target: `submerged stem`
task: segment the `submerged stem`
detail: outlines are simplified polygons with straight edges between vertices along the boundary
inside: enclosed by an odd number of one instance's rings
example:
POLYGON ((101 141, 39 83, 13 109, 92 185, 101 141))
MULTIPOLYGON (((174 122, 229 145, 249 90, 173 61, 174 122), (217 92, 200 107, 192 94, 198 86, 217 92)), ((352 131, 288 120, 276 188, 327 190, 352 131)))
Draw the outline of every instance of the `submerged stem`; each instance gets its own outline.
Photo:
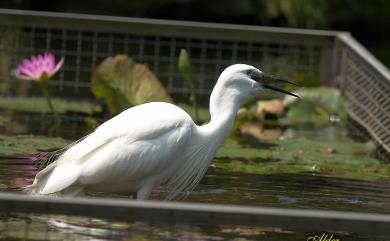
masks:
POLYGON ((199 125, 200 120, 199 118, 198 105, 197 101, 196 92, 192 79, 192 76, 188 81, 190 84, 191 99, 191 103, 192 102, 195 114, 195 120, 199 125))
POLYGON ((50 96, 48 92, 47 86, 46 82, 43 81, 39 82, 39 83, 41 91, 45 98, 51 112, 53 116, 54 120, 54 124, 53 129, 57 127, 61 123, 61 119, 54 107, 51 101, 50 96))

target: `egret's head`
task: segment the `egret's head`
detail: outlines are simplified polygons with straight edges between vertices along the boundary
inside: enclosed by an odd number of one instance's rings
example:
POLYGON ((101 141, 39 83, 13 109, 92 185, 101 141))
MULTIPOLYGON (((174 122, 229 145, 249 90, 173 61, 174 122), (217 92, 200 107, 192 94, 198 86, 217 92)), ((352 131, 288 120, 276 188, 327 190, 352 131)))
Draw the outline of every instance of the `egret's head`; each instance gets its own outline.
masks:
POLYGON ((219 79, 217 84, 224 86, 222 87, 238 94, 243 98, 248 100, 254 98, 260 97, 263 89, 269 89, 291 95, 297 97, 298 96, 275 85, 282 83, 286 83, 296 85, 292 82, 274 77, 266 74, 254 67, 249 65, 243 64, 234 64, 225 69, 222 73, 219 79))

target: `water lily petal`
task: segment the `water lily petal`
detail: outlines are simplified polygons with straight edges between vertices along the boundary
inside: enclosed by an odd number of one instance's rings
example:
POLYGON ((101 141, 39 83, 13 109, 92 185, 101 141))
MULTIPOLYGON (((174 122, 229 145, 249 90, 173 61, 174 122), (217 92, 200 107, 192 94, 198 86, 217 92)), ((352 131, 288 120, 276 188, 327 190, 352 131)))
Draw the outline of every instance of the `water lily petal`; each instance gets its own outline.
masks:
POLYGON ((34 80, 36 79, 29 77, 31 76, 27 76, 20 74, 21 75, 17 75, 15 76, 19 79, 26 80, 34 80))
POLYGON ((44 55, 44 59, 43 66, 45 67, 46 71, 50 72, 54 66, 53 59, 53 54, 49 53, 45 53, 44 55))
POLYGON ((43 64, 44 60, 44 59, 43 55, 38 55, 37 60, 38 58, 38 64, 41 65, 43 64))
POLYGON ((30 61, 31 63, 34 67, 38 66, 38 61, 39 63, 38 56, 32 56, 30 61))
POLYGON ((49 71, 51 72, 55 71, 55 58, 54 54, 50 53, 49 54, 48 60, 50 64, 49 67, 49 71))
POLYGON ((30 75, 26 75, 21 73, 18 71, 17 70, 14 76, 19 79, 26 80, 33 80, 37 81, 38 79, 35 77, 30 75))
POLYGON ((19 70, 25 69, 31 72, 32 73, 33 73, 35 72, 31 70, 33 66, 33 65, 29 59, 24 59, 22 63, 23 64, 21 64, 17 67, 21 69, 19 70))
POLYGON ((18 64, 17 70, 21 73, 27 76, 33 77, 36 76, 36 75, 31 66, 32 65, 21 64, 19 66, 18 64))
POLYGON ((53 76, 63 65, 64 63, 64 58, 62 57, 55 67, 52 73, 53 76))

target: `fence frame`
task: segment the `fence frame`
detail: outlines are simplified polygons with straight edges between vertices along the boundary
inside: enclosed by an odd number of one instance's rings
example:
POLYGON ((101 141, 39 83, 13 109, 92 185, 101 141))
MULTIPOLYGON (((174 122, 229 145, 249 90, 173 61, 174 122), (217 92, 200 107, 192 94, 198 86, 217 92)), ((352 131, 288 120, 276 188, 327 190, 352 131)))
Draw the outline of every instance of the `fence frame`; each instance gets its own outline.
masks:
POLYGON ((0 212, 47 214, 55 214, 101 218, 119 221, 144 221, 154 223, 166 223, 169 216, 169 223, 175 223, 195 225, 219 225, 224 224, 275 227, 296 230, 321 231, 348 231, 360 233, 390 234, 390 215, 386 214, 364 213, 294 209, 260 207, 248 207, 233 205, 222 205, 153 201, 142 201, 104 198, 56 198, 8 193, 0 193, 0 212))

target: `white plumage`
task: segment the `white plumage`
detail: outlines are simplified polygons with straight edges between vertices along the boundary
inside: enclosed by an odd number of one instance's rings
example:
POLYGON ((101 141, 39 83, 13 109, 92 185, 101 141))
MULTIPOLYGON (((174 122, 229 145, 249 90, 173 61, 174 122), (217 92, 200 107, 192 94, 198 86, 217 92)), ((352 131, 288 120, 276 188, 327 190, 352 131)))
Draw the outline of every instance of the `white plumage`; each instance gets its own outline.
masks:
POLYGON ((59 158, 37 174, 32 185, 25 188, 30 192, 36 194, 49 194, 75 196, 82 194, 86 190, 91 190, 108 192, 137 193, 137 199, 147 199, 155 186, 165 185, 170 192, 166 199, 172 199, 194 188, 204 175, 218 149, 226 139, 231 131, 238 108, 248 100, 259 96, 266 84, 255 81, 255 77, 265 78, 262 72, 249 65, 237 64, 229 67, 222 73, 215 86, 210 99, 211 122, 202 126, 197 126, 188 114, 178 107, 169 103, 157 102, 149 103, 130 108, 104 123, 88 136, 65 151, 59 158))

